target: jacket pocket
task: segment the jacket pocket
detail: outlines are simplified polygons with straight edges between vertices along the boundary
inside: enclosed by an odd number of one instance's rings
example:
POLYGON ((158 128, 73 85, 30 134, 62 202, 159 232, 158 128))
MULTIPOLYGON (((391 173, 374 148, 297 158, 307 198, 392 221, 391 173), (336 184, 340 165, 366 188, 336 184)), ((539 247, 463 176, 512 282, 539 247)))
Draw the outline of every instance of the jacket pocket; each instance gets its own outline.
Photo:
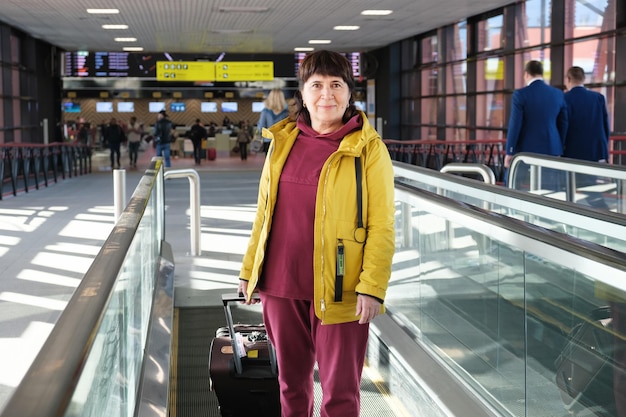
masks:
POLYGON ((355 233, 356 225, 347 222, 338 228, 335 249, 335 291, 334 302, 348 301, 356 298, 355 289, 359 281, 359 277, 362 269, 363 251, 364 244, 359 242, 355 238, 355 233))

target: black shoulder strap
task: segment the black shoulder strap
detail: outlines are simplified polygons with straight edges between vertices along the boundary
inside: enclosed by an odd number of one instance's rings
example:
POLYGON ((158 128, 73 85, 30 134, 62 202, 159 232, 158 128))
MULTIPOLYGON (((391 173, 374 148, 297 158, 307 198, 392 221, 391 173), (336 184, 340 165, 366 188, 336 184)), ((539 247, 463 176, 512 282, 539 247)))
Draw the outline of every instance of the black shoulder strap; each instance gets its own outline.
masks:
POLYGON ((355 160, 356 184, 357 194, 357 228, 363 228, 362 207, 362 171, 360 161, 360 157, 356 157, 355 160))

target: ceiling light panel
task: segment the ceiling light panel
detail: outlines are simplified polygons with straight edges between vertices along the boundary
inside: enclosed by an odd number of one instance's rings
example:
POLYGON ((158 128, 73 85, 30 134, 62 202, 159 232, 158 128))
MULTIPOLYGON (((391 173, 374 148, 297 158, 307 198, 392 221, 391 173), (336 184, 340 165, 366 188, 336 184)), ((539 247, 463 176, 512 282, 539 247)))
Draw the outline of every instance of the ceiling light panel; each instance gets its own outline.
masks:
POLYGON ((391 10, 379 10, 376 9, 372 10, 363 10, 360 15, 371 16, 386 16, 391 14, 394 12, 391 10))
POLYGON ((92 14, 119 14, 119 9, 86 9, 87 13, 92 14))
POLYGON ((128 25, 122 24, 103 24, 102 27, 103 29, 110 30, 114 30, 118 29, 122 30, 124 29, 128 29, 128 25))
POLYGON ((237 6, 222 6, 218 8, 218 11, 223 12, 230 13, 228 12, 237 13, 261 13, 266 12, 270 9, 267 7, 257 7, 237 6))

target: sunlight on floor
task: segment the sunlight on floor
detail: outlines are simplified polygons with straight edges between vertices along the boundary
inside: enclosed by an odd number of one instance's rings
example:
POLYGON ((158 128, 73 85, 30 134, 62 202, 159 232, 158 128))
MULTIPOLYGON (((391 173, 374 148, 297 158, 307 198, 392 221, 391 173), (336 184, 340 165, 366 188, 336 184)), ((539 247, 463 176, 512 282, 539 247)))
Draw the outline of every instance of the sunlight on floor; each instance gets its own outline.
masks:
POLYGON ((85 257, 81 256, 65 255, 57 253, 45 252, 37 253, 30 264, 35 265, 48 269, 52 268, 58 270, 83 274, 86 272, 93 262, 93 257, 85 257))
POLYGON ((55 274, 36 270, 32 269, 23 269, 19 274, 17 278, 22 280, 36 282, 46 284, 66 287, 71 288, 75 288, 81 283, 81 278, 70 278, 60 274, 55 274))
POLYGON ((53 328, 53 324, 34 321, 30 323, 23 333, 19 337, 13 338, 0 338, 0 370, 0 384, 12 387, 16 387, 22 379, 53 328))
POLYGON ((113 218, 111 217, 111 223, 106 223, 87 221, 83 221, 75 220, 68 223, 59 234, 58 236, 83 238, 88 239, 96 239, 104 241, 107 238, 114 226, 113 218))
POLYGON ((0 301, 4 301, 36 307, 52 310, 63 311, 68 302, 62 301, 54 300, 47 298, 23 294, 12 292, 2 292, 0 295, 0 301))

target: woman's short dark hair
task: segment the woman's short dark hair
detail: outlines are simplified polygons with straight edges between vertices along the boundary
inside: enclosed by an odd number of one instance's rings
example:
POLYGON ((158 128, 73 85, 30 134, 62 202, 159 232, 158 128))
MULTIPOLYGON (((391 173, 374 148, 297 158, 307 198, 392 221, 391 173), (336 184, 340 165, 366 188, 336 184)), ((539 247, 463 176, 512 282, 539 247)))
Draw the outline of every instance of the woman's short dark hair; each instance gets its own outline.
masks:
POLYGON ((326 50, 319 50, 306 55, 300 66, 298 75, 299 83, 299 89, 294 95, 296 107, 295 111, 297 116, 302 116, 305 122, 310 125, 311 121, 309 112, 303 105, 301 90, 308 79, 314 75, 319 75, 339 77, 343 79, 349 87, 350 93, 349 105, 342 119, 345 123, 358 113, 354 103, 353 95, 355 86, 355 81, 353 77, 352 66, 350 62, 345 56, 340 53, 326 50))

